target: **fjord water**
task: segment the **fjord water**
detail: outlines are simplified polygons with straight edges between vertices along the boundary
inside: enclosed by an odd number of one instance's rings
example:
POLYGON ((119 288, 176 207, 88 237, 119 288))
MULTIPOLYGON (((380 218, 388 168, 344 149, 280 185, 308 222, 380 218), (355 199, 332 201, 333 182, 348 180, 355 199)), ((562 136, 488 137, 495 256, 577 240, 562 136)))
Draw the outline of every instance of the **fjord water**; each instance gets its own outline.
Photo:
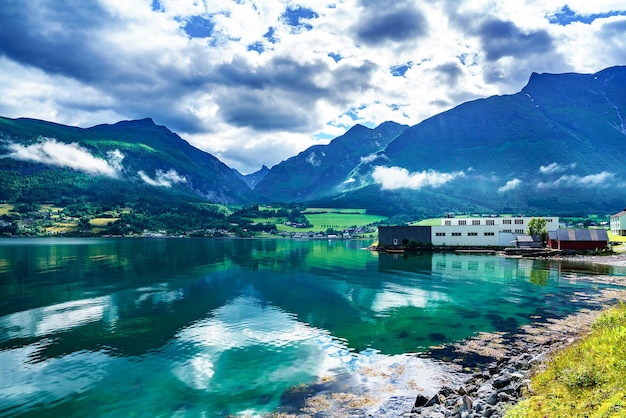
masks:
POLYGON ((418 390, 438 385, 436 364, 403 353, 423 352, 432 346, 460 341, 480 331, 512 331, 536 318, 561 316, 587 305, 592 295, 603 287, 583 279, 590 274, 621 275, 625 272, 607 267, 592 272, 555 262, 448 253, 393 255, 366 252, 368 241, 152 239, 36 239, 1 239, 0 243, 0 416, 210 416, 251 415, 298 409, 315 391, 368 390, 379 390, 382 376, 394 376, 386 385, 406 383, 405 391, 394 392, 410 406, 418 390), (380 367, 392 372, 375 374, 380 367))

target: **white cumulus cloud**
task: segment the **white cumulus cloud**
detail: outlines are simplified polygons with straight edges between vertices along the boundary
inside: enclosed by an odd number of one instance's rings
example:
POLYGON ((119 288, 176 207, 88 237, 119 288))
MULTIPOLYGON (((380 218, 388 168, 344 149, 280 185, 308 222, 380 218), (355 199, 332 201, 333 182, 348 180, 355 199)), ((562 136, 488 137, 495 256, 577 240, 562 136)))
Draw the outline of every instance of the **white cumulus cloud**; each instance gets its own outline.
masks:
POLYGON ((543 174, 551 174, 563 172, 569 169, 574 169, 577 165, 576 163, 572 163, 567 165, 562 165, 555 162, 545 166, 540 166, 539 171, 543 174))
POLYGON ((40 138, 40 142, 25 146, 17 143, 10 143, 6 146, 11 152, 3 157, 24 161, 46 164, 65 168, 69 168, 87 173, 93 175, 103 175, 111 177, 116 177, 122 168, 121 163, 125 156, 118 150, 108 152, 109 161, 95 157, 86 149, 75 143, 64 143, 52 138, 40 138))
POLYGON ((363 163, 370 163, 374 161, 381 156, 375 153, 373 153, 371 154, 360 158, 360 162, 363 163))
POLYGON ((465 175, 463 172, 444 173, 432 170, 411 173, 405 168, 395 166, 391 167, 375 166, 372 176, 376 183, 381 185, 382 189, 391 190, 405 188, 417 190, 423 187, 429 187, 438 188, 449 182, 465 175))
POLYGON ((545 189, 560 187, 608 187, 615 179, 615 175, 616 174, 604 171, 603 172, 586 176, 568 175, 564 175, 551 182, 539 182, 536 188, 545 189))
POLYGON ((143 181, 148 184, 153 186, 164 187, 170 188, 173 184, 182 183, 186 183, 187 179, 183 176, 173 169, 167 171, 157 170, 155 174, 155 178, 152 178, 143 171, 138 171, 138 174, 143 181))
POLYGON ((505 192, 514 190, 518 188, 522 181, 516 178, 509 181, 503 186, 498 189, 498 193, 503 193, 505 192))

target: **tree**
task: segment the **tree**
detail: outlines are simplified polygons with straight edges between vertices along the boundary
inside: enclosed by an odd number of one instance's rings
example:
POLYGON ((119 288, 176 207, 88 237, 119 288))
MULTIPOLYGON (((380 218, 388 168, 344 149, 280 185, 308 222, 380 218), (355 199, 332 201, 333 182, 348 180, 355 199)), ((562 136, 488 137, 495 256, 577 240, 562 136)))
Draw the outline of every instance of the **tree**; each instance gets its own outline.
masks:
POLYGON ((528 224, 528 234, 533 235, 540 236, 542 241, 547 241, 548 235, 546 225, 547 227, 547 220, 544 218, 532 218, 528 224))

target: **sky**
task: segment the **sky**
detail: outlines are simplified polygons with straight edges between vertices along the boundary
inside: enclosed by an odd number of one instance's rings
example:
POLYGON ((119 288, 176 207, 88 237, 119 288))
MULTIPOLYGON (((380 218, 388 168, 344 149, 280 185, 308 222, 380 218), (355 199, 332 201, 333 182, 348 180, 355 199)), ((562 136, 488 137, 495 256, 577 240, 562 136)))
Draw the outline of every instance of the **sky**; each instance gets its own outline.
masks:
POLYGON ((594 73, 614 65, 626 65, 626 5, 623 0, 420 0, 36 0, 5 0, 0 10, 0 115, 11 118, 28 117, 81 127, 149 117, 246 175, 265 165, 272 166, 316 144, 325 144, 358 123, 372 128, 387 120, 412 125, 469 100, 521 91, 532 73, 594 73))

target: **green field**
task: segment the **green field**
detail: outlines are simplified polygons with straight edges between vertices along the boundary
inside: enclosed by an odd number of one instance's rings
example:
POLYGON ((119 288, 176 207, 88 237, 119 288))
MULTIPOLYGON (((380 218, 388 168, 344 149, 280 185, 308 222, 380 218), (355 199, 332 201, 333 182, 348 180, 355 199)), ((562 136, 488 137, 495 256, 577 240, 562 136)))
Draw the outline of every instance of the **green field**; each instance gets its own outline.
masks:
POLYGON ((366 209, 357 209, 335 208, 307 208, 301 213, 305 215, 309 213, 315 214, 317 213, 324 212, 336 214, 366 214, 366 209))
POLYGON ((6 215, 13 210, 14 206, 10 204, 0 204, 0 216, 5 215, 6 215))
POLYGON ((273 219, 254 220, 258 222, 264 221, 266 222, 271 221, 276 222, 278 232, 317 232, 321 231, 325 232, 328 228, 340 231, 351 227, 366 226, 387 218, 383 216, 373 215, 368 215, 365 209, 347 209, 325 208, 308 208, 302 213, 313 227, 307 228, 296 228, 284 225, 285 219, 271 218, 273 219))
POLYGON ((365 226, 386 219, 386 217, 375 215, 359 214, 337 213, 323 213, 321 214, 313 214, 305 215, 308 221, 318 230, 325 230, 329 228, 332 228, 336 230, 341 230, 355 226, 365 226))

